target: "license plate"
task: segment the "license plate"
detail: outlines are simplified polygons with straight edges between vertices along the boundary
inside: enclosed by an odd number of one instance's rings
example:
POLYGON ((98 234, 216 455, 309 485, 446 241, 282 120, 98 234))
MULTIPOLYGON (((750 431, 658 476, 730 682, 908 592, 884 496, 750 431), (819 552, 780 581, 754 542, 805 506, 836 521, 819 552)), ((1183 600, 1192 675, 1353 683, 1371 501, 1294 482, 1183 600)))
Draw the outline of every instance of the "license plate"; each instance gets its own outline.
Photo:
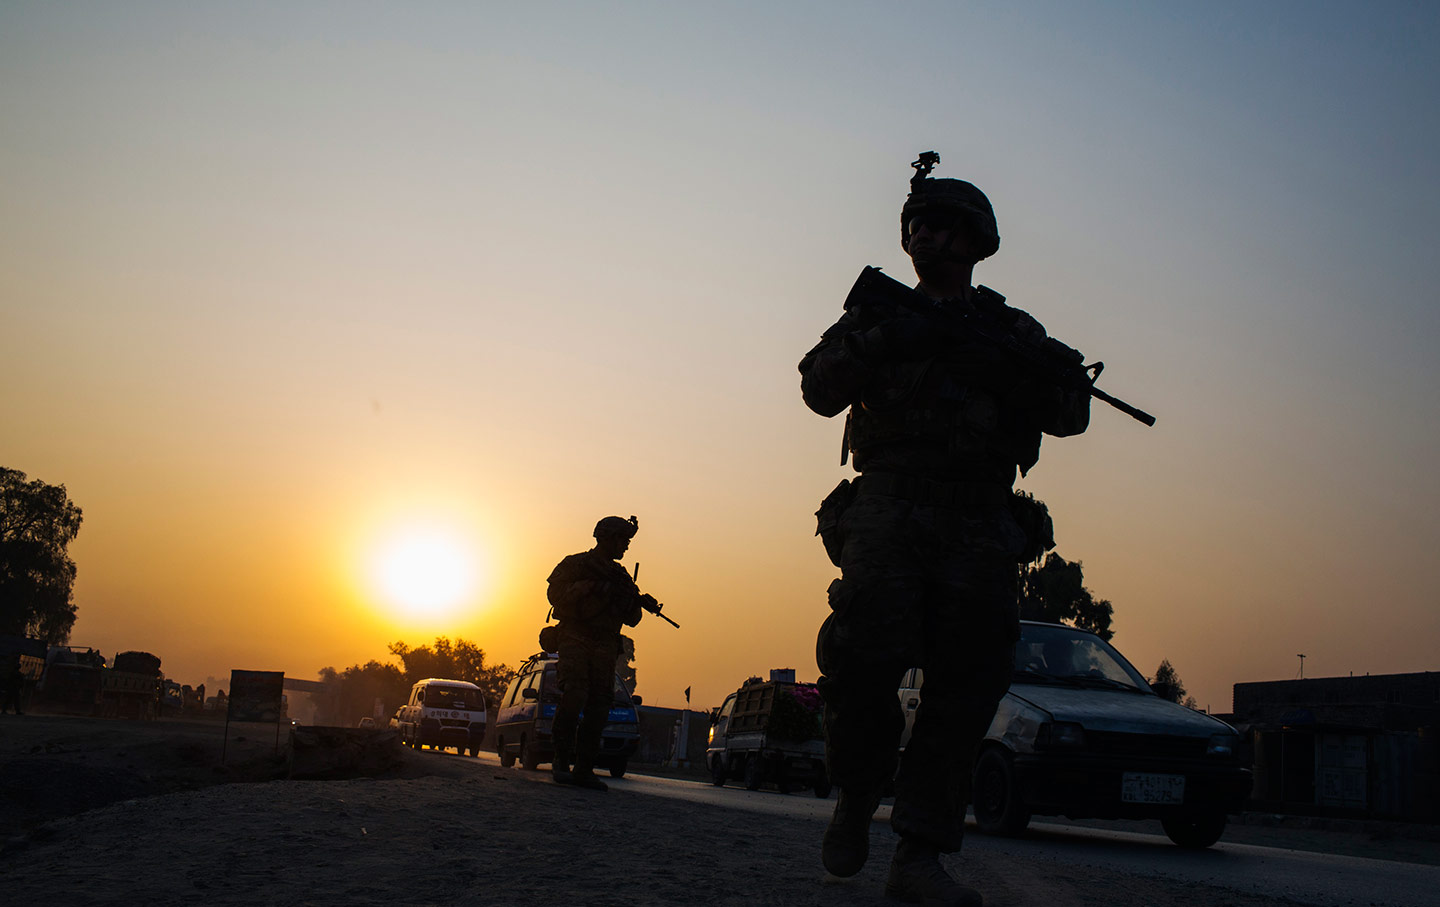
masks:
POLYGON ((1122 802, 1152 804, 1180 804, 1184 802, 1185 779, 1184 775, 1126 772, 1122 774, 1122 802))

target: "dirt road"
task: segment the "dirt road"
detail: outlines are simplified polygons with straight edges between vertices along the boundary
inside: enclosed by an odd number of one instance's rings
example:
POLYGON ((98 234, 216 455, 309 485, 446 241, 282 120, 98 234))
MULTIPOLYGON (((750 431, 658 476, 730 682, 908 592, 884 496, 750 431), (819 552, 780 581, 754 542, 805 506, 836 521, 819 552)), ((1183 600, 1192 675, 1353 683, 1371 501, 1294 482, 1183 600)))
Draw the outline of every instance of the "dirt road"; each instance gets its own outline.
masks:
MULTIPOLYGON (((49 793, 60 794, 68 777, 115 777, 127 758, 132 773, 148 778, 100 808, 48 820, 34 811, 10 811, 0 863, 0 886, 10 903, 121 904, 563 904, 882 905, 889 829, 875 827, 876 857, 854 880, 834 881, 820 869, 817 846, 826 806, 812 798, 802 816, 658 795, 665 782, 629 776, 603 794, 552 785, 541 776, 478 759, 403 751, 403 764, 383 778, 198 785, 215 733, 117 722, 43 724, 5 716, 0 722, 0 778, 10 778, 17 763, 49 793), (155 796, 129 796, 146 787, 175 789, 155 796), (48 775, 34 769, 42 755, 54 760, 48 775)), ((1202 870, 1189 877, 1154 870, 1158 846, 1121 844, 1138 856, 1128 869, 1107 862, 1070 832, 1057 842, 1045 831, 1017 849, 978 837, 950 865, 994 905, 1178 905, 1369 904, 1367 900, 1294 897, 1216 883, 1203 869, 1233 859, 1227 851, 1189 855, 1202 870)), ((1380 870, 1429 873, 1430 891, 1440 889, 1440 868, 1385 862, 1380 870)), ((735 790, 740 799, 802 802, 799 798, 735 790)), ((247 759, 264 767, 264 747, 252 731, 247 759)))

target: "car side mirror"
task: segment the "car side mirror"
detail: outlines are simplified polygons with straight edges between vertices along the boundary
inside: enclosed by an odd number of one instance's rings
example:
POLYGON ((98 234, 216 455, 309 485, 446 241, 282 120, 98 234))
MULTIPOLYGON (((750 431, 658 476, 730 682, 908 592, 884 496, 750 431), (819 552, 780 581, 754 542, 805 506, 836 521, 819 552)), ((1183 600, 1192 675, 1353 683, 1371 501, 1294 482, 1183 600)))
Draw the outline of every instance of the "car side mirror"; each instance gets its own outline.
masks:
POLYGON ((638 707, 642 704, 643 700, 641 696, 632 694, 630 698, 634 706, 638 707))
POLYGON ((1166 682, 1153 682, 1150 685, 1153 692, 1159 697, 1168 701, 1175 702, 1179 700, 1176 694, 1176 689, 1173 684, 1166 682))
POLYGON ((523 690, 521 694, 523 700, 537 700, 539 697, 538 691, 531 687, 523 690))

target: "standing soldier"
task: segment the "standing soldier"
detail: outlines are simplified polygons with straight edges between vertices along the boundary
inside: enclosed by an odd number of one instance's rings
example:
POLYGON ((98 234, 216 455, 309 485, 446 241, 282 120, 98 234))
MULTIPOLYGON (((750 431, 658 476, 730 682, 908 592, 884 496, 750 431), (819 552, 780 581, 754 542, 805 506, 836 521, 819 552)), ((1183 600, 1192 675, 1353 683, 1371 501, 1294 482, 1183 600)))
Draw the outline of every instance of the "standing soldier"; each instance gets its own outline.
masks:
POLYGON ((995 334, 1041 347, 1079 366, 1080 354, 1047 337, 1038 321, 971 282, 974 265, 998 250, 999 236, 991 205, 982 191, 964 180, 927 178, 938 156, 922 154, 901 214, 901 246, 911 257, 922 293, 936 304, 935 316, 852 293, 844 313, 800 363, 804 402, 826 418, 847 409, 846 446, 861 476, 836 488, 819 510, 821 537, 843 576, 828 588, 830 611, 819 632, 817 646, 830 773, 841 792, 821 849, 825 869, 838 876, 854 876, 868 858, 870 822, 887 781, 894 779, 895 802, 891 824, 899 839, 886 884, 886 895, 913 903, 979 905, 982 897, 947 874, 938 856, 960 850, 975 753, 1011 680, 1017 624, 1016 568, 1049 533, 1012 490, 1017 468, 1023 476, 1038 460, 1042 432, 1057 436, 1077 435, 1089 425, 1089 394, 1030 369, 996 345, 946 327, 941 317, 986 325, 995 334), (918 666, 924 669, 922 700, 903 758, 897 752, 904 719, 895 691, 905 669, 918 666))
POLYGON ((594 526, 595 546, 588 551, 568 556, 555 567, 548 579, 547 596, 558 622, 558 682, 562 695, 553 720, 554 757, 551 768, 555 782, 606 791, 607 785, 594 774, 594 766, 613 699, 621 625, 636 626, 644 609, 658 614, 661 606, 652 596, 641 594, 629 573, 618 563, 639 528, 635 517, 607 516, 594 526))

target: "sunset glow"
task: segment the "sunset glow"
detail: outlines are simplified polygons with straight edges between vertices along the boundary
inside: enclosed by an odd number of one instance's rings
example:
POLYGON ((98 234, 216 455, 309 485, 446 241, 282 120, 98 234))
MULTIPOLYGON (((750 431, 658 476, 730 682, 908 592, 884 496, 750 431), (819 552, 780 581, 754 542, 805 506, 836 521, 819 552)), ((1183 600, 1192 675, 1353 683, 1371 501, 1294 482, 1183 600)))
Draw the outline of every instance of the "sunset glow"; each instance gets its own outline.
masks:
POLYGON ((377 592, 387 604, 400 612, 397 616, 434 618, 449 617, 473 597, 476 590, 477 574, 476 555, 471 545, 451 531, 432 528, 407 528, 384 538, 374 554, 372 578, 377 592))
POLYGON ((1079 4, 1042 0, 1025 4, 470 4, 160 4, 0 4, 0 414, 0 465, 65 489, 85 517, 76 541, 73 646, 154 652, 168 678, 191 685, 247 668, 307 679, 445 636, 474 641, 494 664, 522 664, 548 616, 547 577, 562 558, 589 548, 598 518, 636 514, 641 528, 623 562, 682 628, 647 617, 633 630, 639 691, 652 706, 713 708, 749 676, 788 666, 809 681, 836 571, 815 535, 817 506, 855 464, 840 462, 844 417, 821 419, 802 403, 796 362, 837 318, 862 266, 914 279, 896 229, 918 151, 939 152, 938 177, 972 180, 994 202, 1003 246, 974 273, 1062 341, 1107 364, 1100 387, 1159 417, 1151 429, 1097 402, 1085 435, 1049 440, 1019 487, 1047 503, 1060 553, 1114 609, 1115 645, 1147 675, 1167 659, 1202 707, 1228 711, 1234 683, 1294 678, 1341 676, 1437 670, 1440 611, 1423 563, 1440 543, 1440 432, 1436 231, 1440 8, 1432 4, 1079 4))

